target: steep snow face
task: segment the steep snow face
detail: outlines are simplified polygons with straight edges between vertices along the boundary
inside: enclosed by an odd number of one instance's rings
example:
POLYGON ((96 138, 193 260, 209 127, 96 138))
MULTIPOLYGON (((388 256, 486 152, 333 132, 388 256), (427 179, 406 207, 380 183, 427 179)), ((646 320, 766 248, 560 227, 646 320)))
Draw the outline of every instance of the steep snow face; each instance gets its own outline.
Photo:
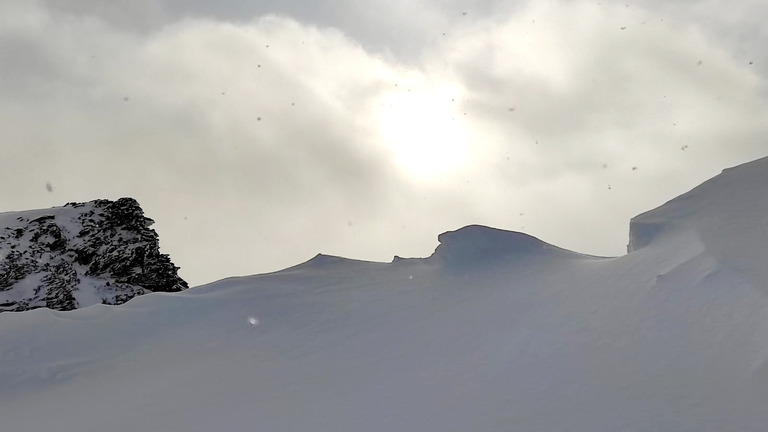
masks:
POLYGON ((657 208, 644 213, 632 219, 630 223, 630 242, 628 246, 629 253, 653 242, 656 238, 669 231, 694 230, 700 234, 733 228, 745 235, 752 237, 756 235, 761 239, 768 238, 768 232, 765 228, 767 221, 763 216, 768 214, 768 158, 763 158, 737 167, 724 170, 721 174, 709 180, 697 187, 657 208))
POLYGON ((60 310, 70 310, 98 303, 120 304, 136 296, 155 291, 179 291, 187 288, 187 284, 178 275, 168 256, 159 253, 157 234, 149 227, 154 221, 145 217, 138 203, 129 197, 115 201, 101 200, 84 203, 71 203, 59 208, 0 214, 0 311, 20 311, 44 307, 60 310))
POLYGON ((625 257, 605 259, 580 255, 558 249, 527 235, 474 226, 443 234, 434 256, 424 259, 397 259, 390 263, 372 263, 320 255, 305 263, 271 274, 229 279, 178 293, 144 295, 118 307, 95 306, 66 313, 42 309, 16 314, 0 314, 0 425, 10 431, 178 431, 239 430, 315 432, 464 431, 588 432, 717 431, 764 432, 768 419, 768 314, 768 279, 756 280, 753 267, 733 265, 721 255, 731 247, 729 235, 745 242, 738 255, 753 263, 768 261, 765 245, 745 241, 766 218, 754 202, 729 199, 753 187, 752 198, 768 188, 768 181, 757 185, 742 184, 757 164, 725 172, 732 180, 714 180, 678 202, 637 218, 635 223, 658 222, 661 228, 625 257), (709 233, 704 228, 722 228, 729 234, 709 233))
POLYGON ((733 168, 727 169, 722 173, 690 191, 655 209, 633 218, 630 224, 630 240, 627 251, 632 252, 660 241, 668 241, 683 233, 695 237, 705 250, 721 264, 743 273, 755 286, 763 287, 768 294, 768 267, 765 263, 764 254, 768 240, 768 157, 733 168))

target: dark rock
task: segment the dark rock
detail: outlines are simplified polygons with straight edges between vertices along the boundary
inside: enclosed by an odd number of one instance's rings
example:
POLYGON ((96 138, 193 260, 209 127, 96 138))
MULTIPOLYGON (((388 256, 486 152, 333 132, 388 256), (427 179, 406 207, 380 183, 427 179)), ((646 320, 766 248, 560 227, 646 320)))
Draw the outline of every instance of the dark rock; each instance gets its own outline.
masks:
POLYGON ((131 198, 121 198, 116 201, 98 200, 85 203, 68 203, 63 207, 42 211, 24 212, 14 219, 10 213, 0 217, 0 222, 9 225, 0 231, 5 235, 0 236, 0 311, 19 311, 43 307, 60 310, 71 310, 98 302, 115 305, 123 303, 138 295, 154 292, 177 292, 188 288, 188 284, 178 276, 178 269, 166 254, 160 253, 157 233, 149 227, 155 222, 146 217, 138 202, 131 198))

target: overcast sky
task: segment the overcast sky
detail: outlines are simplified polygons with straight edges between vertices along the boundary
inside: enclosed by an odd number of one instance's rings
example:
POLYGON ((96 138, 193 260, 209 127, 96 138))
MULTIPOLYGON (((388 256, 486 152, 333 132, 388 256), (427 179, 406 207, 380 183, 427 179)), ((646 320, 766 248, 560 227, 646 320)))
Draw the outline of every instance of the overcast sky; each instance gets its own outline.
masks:
POLYGON ((321 253, 388 262, 394 256, 428 256, 437 245, 437 235, 471 223, 527 232, 561 247, 596 255, 624 254, 630 218, 679 195, 730 166, 768 155, 768 31, 762 20, 768 13, 768 3, 758 0, 729 3, 706 1, 460 1, 139 0, 0 0, 0 152, 0 211, 51 207, 74 201, 131 196, 139 200, 160 235, 161 245, 192 286, 230 276, 280 270, 321 253))

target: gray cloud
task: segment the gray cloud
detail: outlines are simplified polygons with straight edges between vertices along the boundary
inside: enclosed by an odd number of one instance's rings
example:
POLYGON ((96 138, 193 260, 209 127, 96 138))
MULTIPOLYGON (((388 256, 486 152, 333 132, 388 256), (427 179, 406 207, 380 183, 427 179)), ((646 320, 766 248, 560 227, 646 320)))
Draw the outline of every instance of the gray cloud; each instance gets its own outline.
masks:
POLYGON ((40 4, 45 10, 49 10, 61 20, 71 20, 75 24, 79 21, 96 19, 103 22, 113 28, 123 31, 134 31, 147 32, 160 27, 170 20, 176 19, 168 13, 162 1, 158 0, 112 0, 108 1, 90 0, 37 0, 32 3, 40 4))

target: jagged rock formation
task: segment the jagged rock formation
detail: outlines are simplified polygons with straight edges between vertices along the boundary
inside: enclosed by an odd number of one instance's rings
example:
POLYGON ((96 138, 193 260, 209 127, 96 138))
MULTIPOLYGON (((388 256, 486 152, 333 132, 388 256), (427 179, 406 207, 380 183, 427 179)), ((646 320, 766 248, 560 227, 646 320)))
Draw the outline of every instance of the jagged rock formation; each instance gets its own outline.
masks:
POLYGON ((150 227, 154 221, 146 217, 137 201, 131 198, 121 198, 116 201, 98 200, 85 203, 69 203, 62 207, 40 210, 0 214, 0 311, 21 311, 43 307, 60 310, 70 310, 94 304, 121 304, 136 296, 153 292, 177 292, 188 288, 187 283, 177 275, 177 270, 168 255, 159 253, 158 234, 150 227))

